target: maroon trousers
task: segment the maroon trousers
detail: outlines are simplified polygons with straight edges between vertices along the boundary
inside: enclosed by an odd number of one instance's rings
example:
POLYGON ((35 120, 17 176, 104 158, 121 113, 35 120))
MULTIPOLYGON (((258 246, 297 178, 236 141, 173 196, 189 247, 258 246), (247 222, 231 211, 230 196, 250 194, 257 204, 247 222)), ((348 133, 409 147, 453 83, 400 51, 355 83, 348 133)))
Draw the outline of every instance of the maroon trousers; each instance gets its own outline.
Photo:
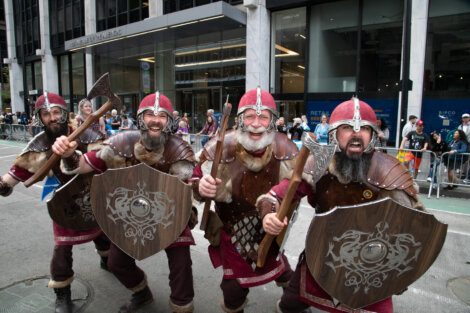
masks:
MULTIPOLYGON (((192 263, 190 255, 190 246, 178 246, 165 249, 167 255, 169 270, 169 283, 171 291, 170 298, 173 303, 179 306, 183 306, 188 304, 193 300, 194 296, 192 269, 192 263)), ((131 289, 142 283, 145 277, 144 273, 136 264, 135 259, 129 256, 112 243, 108 259, 108 266, 110 270, 126 288, 131 289)))
MULTIPOLYGON (((247 296, 249 292, 249 288, 242 288, 236 279, 222 279, 220 286, 223 293, 224 303, 227 308, 233 311, 243 305, 246 300, 247 296)), ((290 267, 288 262, 286 262, 286 269, 275 281, 279 283, 285 283, 289 282, 291 278, 294 273, 290 267)))
MULTIPOLYGON (((68 279, 74 275, 74 272, 72 268, 73 264, 72 251, 73 245, 55 245, 54 247, 53 254, 50 266, 50 269, 52 280, 59 282, 64 281, 68 279)), ((94 239, 95 246, 98 251, 107 251, 110 247, 110 242, 106 235, 102 234, 94 239)))

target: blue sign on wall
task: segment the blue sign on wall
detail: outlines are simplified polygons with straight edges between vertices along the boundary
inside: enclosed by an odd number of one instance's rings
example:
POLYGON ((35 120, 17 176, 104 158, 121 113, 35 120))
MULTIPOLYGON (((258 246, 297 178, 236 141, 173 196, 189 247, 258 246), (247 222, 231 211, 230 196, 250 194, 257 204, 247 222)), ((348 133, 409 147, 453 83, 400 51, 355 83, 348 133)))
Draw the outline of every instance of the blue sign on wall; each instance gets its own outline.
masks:
POLYGON ((461 116, 465 113, 470 113, 470 99, 423 99, 422 114, 422 119, 424 123, 426 133, 429 133, 433 131, 438 131, 447 141, 452 140, 453 131, 458 127, 461 122, 461 116))
MULTIPOLYGON (((372 106, 377 115, 378 118, 383 118, 387 124, 390 134, 388 145, 393 145, 395 141, 398 104, 398 99, 360 99, 372 106)), ((320 123, 321 115, 326 114, 328 117, 336 106, 344 100, 311 100, 307 102, 307 116, 310 128, 314 131, 316 124, 320 123)))

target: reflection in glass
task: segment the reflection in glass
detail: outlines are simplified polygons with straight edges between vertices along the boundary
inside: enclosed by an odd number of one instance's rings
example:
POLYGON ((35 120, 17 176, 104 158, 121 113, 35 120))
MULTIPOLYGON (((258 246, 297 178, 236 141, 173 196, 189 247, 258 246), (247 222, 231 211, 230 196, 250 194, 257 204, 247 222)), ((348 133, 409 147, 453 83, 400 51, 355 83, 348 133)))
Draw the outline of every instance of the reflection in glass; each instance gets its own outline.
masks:
POLYGON ((380 1, 380 4, 375 0, 364 0, 363 5, 363 12, 361 42, 361 57, 358 92, 372 92, 386 95, 392 93, 397 94, 399 88, 401 61, 403 8, 403 1, 390 0, 380 1))
POLYGON ((469 49, 470 43, 470 1, 446 0, 430 0, 427 40, 424 79, 424 96, 442 97, 445 98, 468 98, 470 87, 470 53, 469 49))
POLYGON ((304 93, 305 63, 306 33, 306 7, 292 9, 272 13, 273 37, 274 44, 272 48, 271 55, 275 56, 272 60, 272 72, 271 83, 274 87, 276 93, 304 93))
POLYGON ((345 0, 335 2, 312 6, 310 20, 309 74, 308 92, 354 92, 356 89, 356 75, 358 4, 358 0, 345 0))

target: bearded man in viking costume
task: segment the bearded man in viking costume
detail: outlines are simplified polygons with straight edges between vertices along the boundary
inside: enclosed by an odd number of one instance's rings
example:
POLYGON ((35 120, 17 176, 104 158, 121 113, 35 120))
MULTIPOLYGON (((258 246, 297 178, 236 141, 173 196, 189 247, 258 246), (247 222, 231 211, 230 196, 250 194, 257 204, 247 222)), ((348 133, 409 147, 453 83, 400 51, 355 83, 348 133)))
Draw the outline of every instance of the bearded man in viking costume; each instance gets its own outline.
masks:
MULTIPOLYGON (((46 92, 37 99, 35 106, 35 117, 44 130, 33 138, 24 150, 17 158, 7 174, 0 177, 0 195, 5 196, 10 195, 14 186, 19 183, 27 180, 44 165, 52 153, 52 145, 57 138, 71 132, 68 123, 68 111, 64 99, 59 95, 50 92, 46 92)), ((47 287, 54 288, 56 295, 55 313, 73 312, 73 305, 71 298, 71 286, 74 276, 74 272, 72 268, 72 249, 73 245, 94 241, 97 250, 101 257, 101 267, 106 269, 107 256, 110 242, 100 229, 96 228, 84 231, 77 231, 63 227, 54 222, 53 227, 55 243, 51 264, 51 279, 47 287)), ((78 159, 75 155, 64 160, 62 167, 58 165, 52 168, 52 173, 62 185, 66 183, 73 177, 68 169, 75 167, 78 159)), ((97 133, 92 130, 87 130, 79 139, 79 151, 84 152, 93 147, 101 138, 101 134, 97 133)))
MULTIPOLYGON (((397 159, 373 149, 377 136, 376 115, 372 108, 366 103, 354 98, 338 105, 331 114, 329 134, 333 144, 337 145, 337 151, 326 172, 317 183, 313 183, 310 174, 314 172, 312 154, 307 160, 302 176, 303 180, 298 187, 294 201, 306 195, 310 204, 314 207, 317 213, 325 213, 337 206, 355 205, 389 197, 402 205, 410 208, 423 209, 417 195, 417 186, 413 183, 413 179, 397 159)), ((332 298, 317 283, 307 268, 305 252, 301 253, 297 267, 288 287, 284 291, 283 295, 277 306, 277 311, 287 313, 302 312, 310 306, 316 307, 329 312, 352 312, 350 308, 334 302, 332 298)), ((258 208, 263 221, 263 227, 266 232, 272 235, 277 235, 285 226, 272 211, 273 207, 277 209, 286 193, 289 182, 286 180, 275 186, 258 203, 258 208)), ((392 298, 388 298, 362 308, 368 312, 393 312, 392 298)))
MULTIPOLYGON (((106 140, 101 149, 83 155, 80 159, 78 172, 82 173, 93 172, 101 173, 109 169, 129 167, 140 163, 144 163, 162 172, 174 175, 183 181, 187 181, 191 177, 195 163, 193 151, 186 141, 171 133, 173 107, 169 99, 164 95, 157 92, 145 97, 140 104, 137 114, 138 125, 140 130, 122 132, 106 140)), ((195 244, 189 227, 186 227, 181 235, 175 242, 165 249, 170 269, 169 280, 171 291, 169 303, 172 312, 193 312, 193 302, 194 292, 193 287, 192 264, 189 246, 195 244)), ((135 260, 112 243, 108 260, 108 266, 110 270, 124 286, 133 292, 131 299, 119 309, 120 313, 133 312, 154 300, 144 272, 136 264, 135 260)), ((66 158, 72 154, 76 143, 68 141, 66 137, 60 137, 53 146, 54 152, 66 158)))
POLYGON ((237 110, 238 128, 227 132, 225 136, 222 158, 216 180, 209 174, 215 153, 216 139, 211 140, 202 151, 200 162, 195 169, 193 187, 196 199, 214 199, 216 212, 210 217, 205 236, 210 240, 209 254, 214 267, 222 266, 224 274, 221 285, 223 296, 222 309, 226 312, 242 312, 247 303, 247 297, 250 287, 266 284, 274 279, 279 286, 286 286, 293 272, 284 254, 278 260, 279 247, 274 245, 269 252, 266 264, 263 268, 256 267, 258 245, 264 233, 255 204, 259 196, 264 194, 274 185, 291 174, 294 159, 298 152, 297 147, 284 134, 277 132, 275 124, 278 114, 274 99, 269 93, 258 88, 246 92, 241 99, 237 110))

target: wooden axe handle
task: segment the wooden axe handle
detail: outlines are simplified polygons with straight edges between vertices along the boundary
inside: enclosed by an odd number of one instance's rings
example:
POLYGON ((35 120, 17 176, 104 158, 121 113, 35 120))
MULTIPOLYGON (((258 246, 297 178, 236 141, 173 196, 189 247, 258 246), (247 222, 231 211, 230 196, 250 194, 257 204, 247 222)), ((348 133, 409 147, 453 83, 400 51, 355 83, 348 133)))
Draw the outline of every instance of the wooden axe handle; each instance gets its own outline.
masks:
MULTIPOLYGON (((222 157, 224 139, 226 130, 228 125, 228 120, 230 115, 231 109, 231 105, 228 101, 228 96, 226 101, 221 123, 217 140, 215 154, 213 162, 211 169, 211 176, 216 180, 219 165, 222 157)), ((207 225, 209 218, 209 214, 211 202, 211 199, 207 199, 205 202, 202 216, 200 226, 200 230, 206 231, 207 225)))
MULTIPOLYGON (((293 174, 289 182, 287 192, 281 203, 280 208, 276 215, 279 220, 283 221, 285 217, 289 215, 294 208, 291 204, 292 200, 294 196, 298 186, 302 179, 302 174, 305 164, 310 152, 308 148, 303 145, 300 150, 299 154, 296 159, 295 168, 294 166, 293 174)), ((266 233, 258 248, 257 267, 263 267, 265 263, 268 252, 273 240, 277 236, 271 235, 266 233)))
MULTIPOLYGON (((109 99, 100 109, 96 111, 89 115, 85 121, 66 138, 71 142, 74 141, 92 124, 96 121, 104 114, 112 108, 112 103, 109 99)), ((48 172, 60 161, 61 157, 57 154, 53 153, 42 167, 36 172, 26 181, 24 183, 25 186, 28 187, 44 179, 48 172)))

